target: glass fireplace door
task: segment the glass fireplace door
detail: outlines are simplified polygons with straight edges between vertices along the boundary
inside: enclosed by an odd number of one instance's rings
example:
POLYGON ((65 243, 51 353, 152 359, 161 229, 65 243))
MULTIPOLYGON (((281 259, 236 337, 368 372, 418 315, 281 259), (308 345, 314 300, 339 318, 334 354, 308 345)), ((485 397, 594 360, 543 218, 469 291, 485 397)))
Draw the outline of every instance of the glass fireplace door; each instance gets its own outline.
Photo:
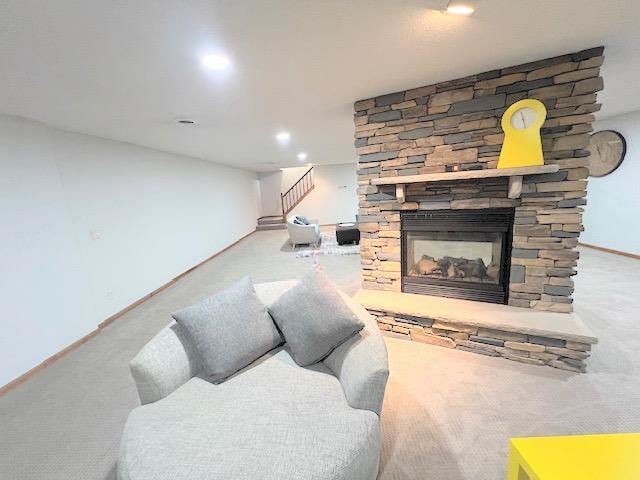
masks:
POLYGON ((500 268, 502 259, 503 241, 503 235, 495 232, 408 232, 406 237, 407 255, 407 276, 456 281, 498 284, 500 280, 500 268))
POLYGON ((402 291, 406 292, 504 304, 508 302, 508 291, 514 209, 481 209, 471 210, 418 211, 401 213, 401 251, 402 291))

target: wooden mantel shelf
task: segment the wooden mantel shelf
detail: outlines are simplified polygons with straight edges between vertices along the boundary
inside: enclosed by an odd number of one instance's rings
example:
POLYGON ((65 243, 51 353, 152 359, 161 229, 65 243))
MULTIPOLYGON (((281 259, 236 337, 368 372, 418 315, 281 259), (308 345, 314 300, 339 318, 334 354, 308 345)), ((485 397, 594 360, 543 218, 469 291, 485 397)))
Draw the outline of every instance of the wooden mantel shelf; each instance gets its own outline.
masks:
POLYGON ((371 179, 372 185, 400 184, 431 182, 461 180, 484 178, 519 176, 540 174, 557 172, 559 169, 559 165, 544 165, 543 166, 495 169, 473 170, 450 172, 425 174, 371 179))
POLYGON ((521 193, 523 176, 550 173, 556 173, 559 169, 559 165, 543 165, 541 166, 495 169, 473 170, 450 172, 392 177, 378 178, 370 180, 372 185, 396 185, 396 196, 399 202, 403 203, 405 201, 404 188, 406 184, 417 183, 428 183, 435 182, 489 178, 504 177, 509 177, 509 198, 519 198, 521 193))

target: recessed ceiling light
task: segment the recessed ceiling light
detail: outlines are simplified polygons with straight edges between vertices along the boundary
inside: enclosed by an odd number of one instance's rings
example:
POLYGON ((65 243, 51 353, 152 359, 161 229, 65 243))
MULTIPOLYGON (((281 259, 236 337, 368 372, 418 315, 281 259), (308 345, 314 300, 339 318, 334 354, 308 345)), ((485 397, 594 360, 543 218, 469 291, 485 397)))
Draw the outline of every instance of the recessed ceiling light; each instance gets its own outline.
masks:
POLYGON ((176 122, 177 123, 181 125, 197 125, 197 121, 196 121, 192 119, 184 118, 180 118, 175 120, 176 122))
POLYGON ((202 58, 202 65, 206 68, 212 70, 224 70, 230 66, 230 62, 229 58, 224 55, 216 54, 210 54, 212 55, 207 55, 202 58))
POLYGON ((473 13, 475 9, 472 3, 467 1, 450 0, 447 7, 447 12, 449 13, 463 15, 469 15, 473 13))
POLYGON ((289 141, 291 137, 290 133, 286 131, 281 131, 276 134, 276 138, 279 143, 283 144, 287 144, 289 141))
POLYGON ((305 152, 302 152, 298 153, 297 157, 299 161, 304 162, 307 158, 307 154, 305 152))

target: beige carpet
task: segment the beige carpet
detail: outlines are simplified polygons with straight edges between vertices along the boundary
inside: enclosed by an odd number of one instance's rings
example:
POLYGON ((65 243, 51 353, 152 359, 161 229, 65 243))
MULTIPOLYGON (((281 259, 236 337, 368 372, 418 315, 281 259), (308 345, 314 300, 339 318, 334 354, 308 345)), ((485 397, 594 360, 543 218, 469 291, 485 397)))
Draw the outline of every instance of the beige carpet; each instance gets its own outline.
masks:
MULTIPOLYGON (((640 431, 640 359, 640 327, 637 322, 640 305, 640 261, 584 249, 577 281, 576 310, 601 339, 590 360, 590 374, 578 375, 542 367, 528 366, 489 357, 407 342, 393 338, 387 339, 391 373, 382 418, 384 436, 380 479, 504 479, 507 445, 510 436, 633 431, 640 431)), ((115 479, 114 467, 121 430, 128 412, 139 403, 127 367, 128 361, 169 319, 169 313, 224 287, 248 273, 258 282, 300 277, 317 261, 346 292, 355 293, 359 280, 359 256, 328 255, 305 259, 280 250, 287 231, 259 231, 118 320, 103 333, 0 399, 0 480, 92 480, 115 479)))

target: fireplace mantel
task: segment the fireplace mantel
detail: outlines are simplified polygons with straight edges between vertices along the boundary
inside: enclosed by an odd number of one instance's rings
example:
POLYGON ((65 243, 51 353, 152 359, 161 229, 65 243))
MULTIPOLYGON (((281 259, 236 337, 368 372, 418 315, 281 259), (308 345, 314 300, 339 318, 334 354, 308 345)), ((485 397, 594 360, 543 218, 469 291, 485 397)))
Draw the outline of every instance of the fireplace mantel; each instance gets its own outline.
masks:
POLYGON ((371 185, 396 185, 396 194, 397 200, 401 203, 405 202, 404 187, 406 184, 417 183, 428 183, 435 182, 489 178, 504 177, 509 177, 509 188, 508 197, 513 199, 520 197, 522 188, 522 178, 526 175, 535 175, 553 173, 559 171, 559 166, 554 164, 540 166, 497 169, 491 169, 473 170, 426 174, 392 177, 376 178, 371 180, 371 185))
POLYGON ((539 166, 497 169, 472 170, 414 175, 391 177, 377 178, 371 179, 371 184, 376 185, 404 184, 415 183, 423 183, 445 181, 473 179, 485 178, 518 176, 554 173, 559 170, 559 166, 554 164, 539 166))

